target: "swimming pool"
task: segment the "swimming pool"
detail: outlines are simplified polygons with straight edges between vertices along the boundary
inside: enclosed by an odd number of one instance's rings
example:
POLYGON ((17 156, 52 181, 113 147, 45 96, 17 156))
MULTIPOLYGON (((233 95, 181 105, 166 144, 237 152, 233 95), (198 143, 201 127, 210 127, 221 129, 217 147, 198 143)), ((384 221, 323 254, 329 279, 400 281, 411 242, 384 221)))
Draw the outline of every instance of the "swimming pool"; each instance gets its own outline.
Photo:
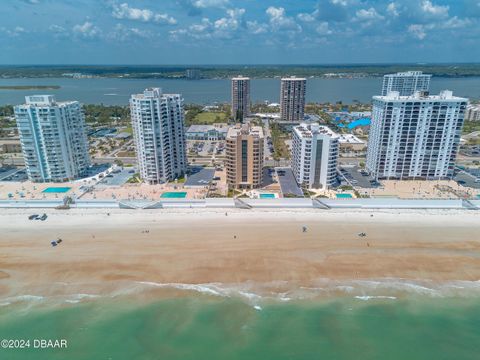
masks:
POLYGON ((347 125, 348 129, 352 129, 359 126, 367 126, 371 124, 371 119, 369 118, 363 118, 353 121, 347 125))
POLYGON ((348 198, 352 198, 354 197, 350 194, 346 193, 338 193, 340 194, 336 194, 337 199, 338 198, 342 198, 344 199, 348 198))
POLYGON ((65 193, 69 191, 70 191, 71 187, 48 187, 43 190, 42 193, 65 193))
POLYGON ((166 192, 161 195, 161 198, 185 198, 187 194, 187 192, 166 192))
POLYGON ((259 196, 260 199, 270 199, 275 198, 275 194, 271 193, 260 193, 259 196))

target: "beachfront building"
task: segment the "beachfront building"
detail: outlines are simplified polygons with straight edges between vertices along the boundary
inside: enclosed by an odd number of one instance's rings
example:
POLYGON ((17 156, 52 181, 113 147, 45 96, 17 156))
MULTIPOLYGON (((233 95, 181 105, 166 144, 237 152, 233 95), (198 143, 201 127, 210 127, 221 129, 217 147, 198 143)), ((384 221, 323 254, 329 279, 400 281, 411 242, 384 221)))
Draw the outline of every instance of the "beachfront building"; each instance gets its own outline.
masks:
POLYGON ((140 94, 131 95, 130 104, 133 132, 140 175, 143 180, 150 184, 156 184, 168 182, 180 177, 185 173, 187 165, 184 129, 184 101, 180 94, 163 94, 160 88, 149 88, 140 94))
POLYGON ((303 123, 293 128, 292 137, 292 153, 291 160, 293 172, 298 184, 302 185, 308 188, 328 188, 336 184, 337 164, 339 149, 339 135, 326 126, 321 126, 315 123, 311 124, 303 123))
POLYGON ((391 92, 386 96, 374 96, 372 122, 368 141, 366 166, 369 172, 377 179, 445 179, 452 178, 468 99, 453 96, 452 92, 444 90, 439 95, 431 96, 418 92, 411 96, 400 96, 398 92, 391 92))
POLYGON ((88 146, 84 116, 79 101, 73 101, 57 102, 53 95, 26 96, 26 104, 15 106, 14 111, 20 138, 22 151, 29 180, 33 182, 63 182, 83 176, 87 171, 90 165, 88 146))
POLYGON ((427 74, 423 74, 422 71, 409 71, 407 72, 399 72, 394 74, 390 74, 384 75, 381 95, 384 96, 388 95, 389 92, 394 91, 398 92, 400 96, 412 96, 415 92, 420 91, 428 92, 430 85, 431 75, 427 74))
POLYGON ((474 104, 476 105, 469 105, 467 108, 465 117, 465 121, 480 121, 480 105, 478 104, 474 104))
POLYGON ((305 102, 306 90, 306 78, 301 78, 292 77, 288 78, 281 78, 280 105, 280 121, 297 122, 302 122, 304 119, 305 102))
POLYGON ((261 186, 262 182, 262 174, 264 158, 264 136, 262 127, 258 126, 250 126, 250 124, 237 124, 229 129, 226 139, 226 167, 227 183, 231 188, 248 189, 257 188, 261 186))
POLYGON ((232 79, 231 84, 231 94, 232 98, 231 107, 232 116, 234 121, 242 123, 247 116, 249 115, 250 111, 250 78, 246 77, 239 76, 232 79))

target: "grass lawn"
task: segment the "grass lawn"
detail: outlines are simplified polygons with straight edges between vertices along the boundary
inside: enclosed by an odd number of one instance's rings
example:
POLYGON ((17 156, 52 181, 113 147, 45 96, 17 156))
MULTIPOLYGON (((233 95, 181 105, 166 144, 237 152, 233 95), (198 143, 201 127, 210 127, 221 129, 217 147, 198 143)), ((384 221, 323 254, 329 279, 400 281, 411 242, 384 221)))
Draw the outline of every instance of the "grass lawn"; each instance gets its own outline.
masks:
POLYGON ((226 112, 201 112, 197 114, 193 120, 194 125, 195 124, 209 124, 226 122, 228 121, 226 112))

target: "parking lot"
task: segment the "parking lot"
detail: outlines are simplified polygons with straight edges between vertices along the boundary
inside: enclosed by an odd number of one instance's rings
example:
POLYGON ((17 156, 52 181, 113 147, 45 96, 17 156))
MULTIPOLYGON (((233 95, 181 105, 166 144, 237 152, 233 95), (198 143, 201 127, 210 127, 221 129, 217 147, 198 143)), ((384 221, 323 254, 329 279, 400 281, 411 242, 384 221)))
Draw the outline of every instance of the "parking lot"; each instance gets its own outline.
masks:
POLYGON ((214 155, 217 156, 225 156, 225 141, 220 141, 222 140, 217 141, 189 140, 187 143, 187 151, 189 156, 210 157, 214 155))
POLYGON ((354 187, 369 188, 374 188, 379 186, 380 184, 369 176, 368 173, 357 166, 341 166, 339 169, 339 175, 341 182, 345 182, 350 185, 354 187))
POLYGON ((304 197, 304 194, 302 190, 298 185, 292 170, 291 168, 275 168, 277 175, 281 188, 282 193, 284 197, 289 195, 299 197, 304 197))
POLYGON ((22 167, 23 168, 11 167, 3 167, 1 168, 0 169, 0 181, 25 181, 29 178, 28 177, 26 173, 26 169, 22 167))
POLYGON ((454 179, 458 184, 462 186, 476 189, 480 189, 480 169, 470 169, 467 168, 463 169, 457 169, 456 172, 454 179))

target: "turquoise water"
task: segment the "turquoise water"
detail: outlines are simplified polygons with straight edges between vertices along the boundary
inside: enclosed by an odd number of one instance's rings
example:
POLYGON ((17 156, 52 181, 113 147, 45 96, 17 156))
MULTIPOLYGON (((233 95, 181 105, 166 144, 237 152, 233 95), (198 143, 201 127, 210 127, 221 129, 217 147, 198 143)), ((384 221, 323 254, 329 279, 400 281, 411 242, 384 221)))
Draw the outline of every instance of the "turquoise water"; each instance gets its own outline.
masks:
POLYGON ((335 195, 337 196, 335 197, 340 198, 350 198, 354 197, 350 194, 346 193, 340 193, 335 195))
POLYGON ((260 199, 270 199, 275 198, 275 194, 271 193, 262 193, 260 194, 259 195, 260 199))
POLYGON ((166 192, 161 195, 161 198, 185 198, 187 194, 187 192, 166 192))
POLYGON ((70 191, 71 187, 48 187, 41 192, 46 193, 65 193, 69 191, 70 191))
POLYGON ((480 303, 474 299, 413 298, 396 300, 376 300, 364 301, 352 298, 343 298, 313 301, 273 301, 258 308, 234 298, 226 298, 192 294, 178 298, 163 299, 145 303, 129 298, 113 298, 80 304, 51 307, 13 308, 9 306, 0 307, 0 339, 67 339, 68 349, 0 349, 0 358, 11 360, 24 359, 47 360, 114 359, 227 360, 310 360, 314 359, 355 360, 387 359, 392 360, 471 360, 479 358, 480 331, 480 303))
POLYGON ((369 118, 363 118, 353 121, 347 125, 348 129, 354 129, 355 127, 362 126, 366 126, 370 125, 371 121, 371 119, 369 118))

